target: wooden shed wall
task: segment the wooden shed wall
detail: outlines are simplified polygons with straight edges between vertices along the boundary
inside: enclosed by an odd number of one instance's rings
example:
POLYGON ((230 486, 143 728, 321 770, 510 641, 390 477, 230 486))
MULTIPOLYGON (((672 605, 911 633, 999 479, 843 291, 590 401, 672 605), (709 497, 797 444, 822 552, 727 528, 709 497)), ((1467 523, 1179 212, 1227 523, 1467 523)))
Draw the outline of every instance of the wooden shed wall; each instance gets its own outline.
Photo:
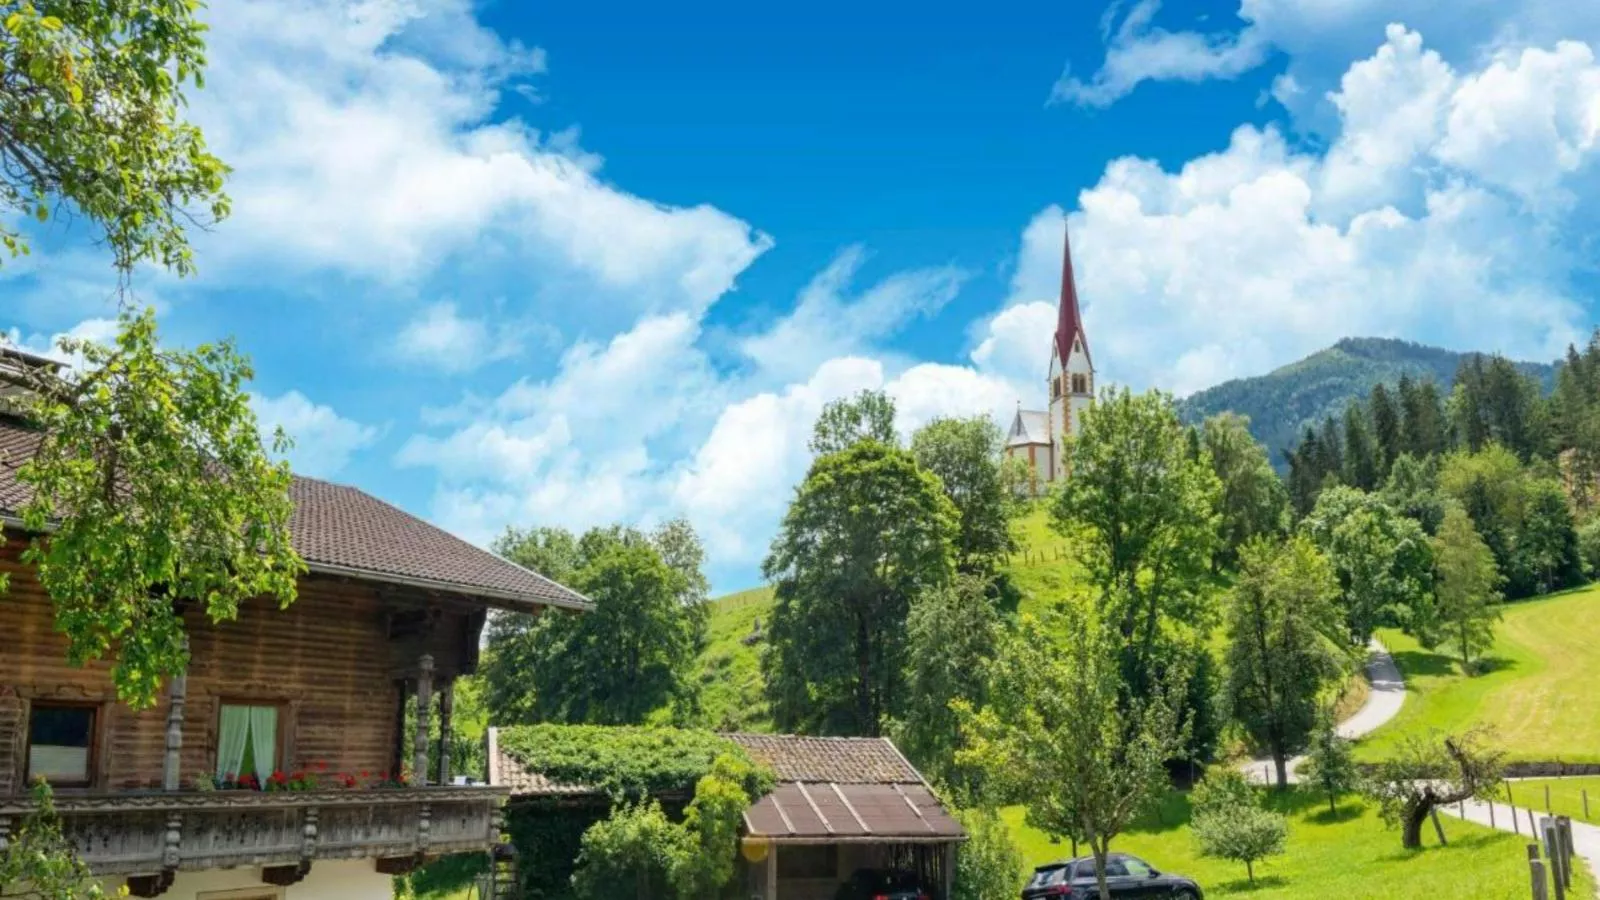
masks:
MULTIPOLYGON (((236 621, 213 625, 199 609, 186 613, 191 652, 181 765, 184 784, 214 769, 220 702, 280 703, 286 771, 326 763, 332 771, 379 773, 389 767, 398 736, 399 677, 414 669, 422 652, 432 652, 441 675, 472 668, 465 638, 475 642, 477 625, 470 611, 445 612, 430 637, 396 642, 389 639, 384 590, 373 584, 307 576, 300 582, 298 600, 284 611, 271 602, 248 602, 236 621)), ((99 703, 101 719, 95 788, 116 790, 159 786, 162 775, 168 705, 164 696, 153 708, 135 711, 117 702, 108 662, 96 661, 79 668, 67 662, 65 638, 55 631, 53 607, 30 569, 18 560, 25 543, 14 535, 0 548, 0 570, 10 575, 10 589, 0 600, 0 795, 23 790, 27 704, 36 697, 99 703)))

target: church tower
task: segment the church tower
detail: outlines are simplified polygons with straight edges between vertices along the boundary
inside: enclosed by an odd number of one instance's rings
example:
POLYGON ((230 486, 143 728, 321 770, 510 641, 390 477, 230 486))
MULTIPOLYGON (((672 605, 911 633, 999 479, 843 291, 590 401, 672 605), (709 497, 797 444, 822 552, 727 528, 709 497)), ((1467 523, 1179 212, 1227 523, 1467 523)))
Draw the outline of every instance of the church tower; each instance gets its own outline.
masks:
POLYGON ((1031 475, 1030 483, 1021 490, 1036 496, 1044 493, 1049 483, 1066 478, 1066 445, 1069 438, 1079 433, 1084 412, 1093 402, 1094 370, 1079 307, 1068 237, 1064 239, 1062 276, 1056 328, 1050 340, 1050 358, 1046 388, 1049 403, 1046 410, 1024 410, 1020 403, 1008 434, 1005 452, 1008 457, 1026 460, 1031 475))
POLYGON ((1048 377, 1049 405, 1049 429, 1051 442, 1049 482, 1065 478, 1066 443, 1069 437, 1077 434, 1081 428, 1081 416, 1093 400, 1094 370, 1079 307, 1070 248, 1070 234, 1064 237, 1063 262, 1057 325, 1051 341, 1051 354, 1048 377))

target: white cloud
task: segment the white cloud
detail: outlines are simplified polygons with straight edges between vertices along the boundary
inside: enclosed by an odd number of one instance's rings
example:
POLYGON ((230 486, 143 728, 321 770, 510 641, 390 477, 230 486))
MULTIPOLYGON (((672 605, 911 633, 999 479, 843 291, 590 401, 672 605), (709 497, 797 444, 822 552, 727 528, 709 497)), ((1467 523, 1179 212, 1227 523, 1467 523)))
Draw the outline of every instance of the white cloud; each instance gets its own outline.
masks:
POLYGON ((1107 53, 1102 67, 1087 81, 1062 76, 1051 96, 1088 105, 1106 106, 1146 81, 1230 79, 1268 60, 1276 50, 1288 58, 1288 72, 1275 83, 1272 96, 1317 129, 1335 121, 1333 111, 1323 108, 1325 93, 1355 60, 1383 38, 1385 26, 1398 22, 1424 34, 1445 59, 1456 65, 1474 65, 1486 51, 1551 44, 1563 38, 1583 42, 1600 42, 1600 4, 1552 0, 1463 0, 1452 4, 1432 0, 1240 0, 1236 14, 1244 24, 1234 32, 1169 31, 1149 24, 1157 9, 1153 0, 1134 3, 1118 28, 1102 28, 1107 53))
POLYGON ((864 351, 891 336, 914 318, 934 315, 956 296, 967 274, 951 266, 895 272, 860 294, 851 297, 849 289, 867 255, 861 247, 852 247, 842 252, 802 290, 795 310, 764 332, 743 341, 741 349, 769 375, 787 381, 808 377, 823 361, 864 351))
POLYGON ((104 345, 113 343, 118 331, 117 320, 109 318, 90 318, 77 323, 66 331, 46 336, 42 334, 24 335, 18 326, 0 330, 0 345, 8 344, 23 351, 64 363, 74 369, 82 369, 84 362, 81 354, 63 352, 60 348, 60 341, 64 339, 83 341, 104 345))
POLYGON ((1274 129, 1239 128, 1227 148, 1168 172, 1149 160, 1117 159, 1082 199, 1072 224, 1080 291, 1097 362, 1115 378, 1184 392, 1288 362, 1346 335, 1406 335, 1458 347, 1548 359, 1581 333, 1583 316, 1570 291, 1571 247, 1558 240, 1564 207, 1548 202, 1593 164, 1593 107, 1599 97, 1593 59, 1574 50, 1497 55, 1482 72, 1462 75, 1425 49, 1415 33, 1396 27, 1373 56, 1352 66, 1331 100, 1348 121, 1324 158, 1294 151, 1274 129), (1482 141, 1507 132, 1492 123, 1513 108, 1545 127, 1519 157, 1547 162, 1540 174, 1516 177, 1504 154, 1470 152, 1482 141), (1558 86, 1542 103, 1517 106, 1524 80, 1558 86), (1485 91, 1486 79, 1503 87, 1485 91))
POLYGON ((413 361, 447 372, 459 373, 473 370, 492 361, 513 357, 521 352, 522 330, 520 326, 499 322, 492 326, 483 319, 462 316, 453 302, 444 301, 425 307, 401 331, 396 340, 395 351, 403 359, 413 361))
POLYGON ((331 477, 343 470, 354 453, 373 444, 379 436, 379 429, 344 418, 329 406, 314 403, 295 389, 274 398, 252 393, 250 400, 263 434, 269 444, 280 427, 293 444, 283 456, 297 474, 315 477, 331 477))
POLYGON ((600 159, 577 148, 572 129, 544 137, 517 119, 496 115, 507 88, 526 84, 516 78, 543 70, 542 52, 505 43, 475 21, 465 0, 217 0, 207 11, 212 69, 193 109, 213 148, 236 169, 228 184, 235 212, 206 247, 207 264, 259 266, 273 260, 304 269, 333 269, 384 282, 421 277, 457 254, 514 259, 575 276, 633 310, 705 307, 728 290, 738 274, 772 243, 743 222, 708 205, 677 207, 650 202, 603 182, 596 172, 600 159))
MULTIPOLYGON (((1114 32, 1109 32, 1104 63, 1088 81, 1073 76, 1068 68, 1053 86, 1049 100, 1093 107, 1109 106, 1145 81, 1179 80, 1192 82, 1233 78, 1261 64, 1270 49, 1258 30, 1249 27, 1235 34, 1203 34, 1196 32, 1173 32, 1149 24, 1160 6, 1159 0, 1138 0, 1114 32)), ((1113 5, 1104 24, 1109 25, 1109 16, 1116 10, 1113 5)))

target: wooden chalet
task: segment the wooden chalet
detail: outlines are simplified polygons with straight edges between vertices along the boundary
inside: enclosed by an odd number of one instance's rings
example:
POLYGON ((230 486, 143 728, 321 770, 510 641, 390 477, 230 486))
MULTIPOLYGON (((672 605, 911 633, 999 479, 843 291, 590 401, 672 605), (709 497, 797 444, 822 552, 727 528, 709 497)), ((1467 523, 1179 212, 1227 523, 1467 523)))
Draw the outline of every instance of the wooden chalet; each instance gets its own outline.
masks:
MULTIPOLYGON (((840 885, 861 869, 887 869, 913 872, 935 900, 949 900, 956 846, 968 838, 965 831, 946 809, 923 777, 887 738, 812 737, 734 733, 725 735, 775 774, 776 786, 746 811, 738 882, 742 887, 739 896, 759 900, 833 900, 840 885)), ((511 790, 511 803, 557 799, 570 804, 588 798, 600 804, 611 800, 581 786, 557 784, 500 749, 496 729, 489 729, 489 783, 511 790)))
MULTIPOLYGON (((500 839, 504 786, 448 784, 453 681, 477 667, 480 637, 491 609, 536 613, 551 607, 581 610, 589 603, 573 591, 466 542, 356 489, 304 477, 293 480, 292 543, 309 565, 293 605, 281 610, 271 602, 245 604, 236 621, 213 625, 199 608, 183 609, 192 660, 186 676, 173 679, 156 707, 138 711, 118 703, 107 663, 70 666, 49 599, 20 556, 31 538, 15 514, 29 499, 15 472, 39 444, 40 434, 0 409, 0 569, 11 577, 0 603, 0 847, 30 811, 28 784, 41 775, 54 786, 57 806, 86 863, 113 885, 125 882, 133 895, 222 900, 278 900, 324 896, 389 900, 392 876, 439 854, 490 851, 500 839), (413 728, 405 727, 407 705, 416 700, 413 728)), ((43 362, 4 349, 0 366, 37 365, 43 362)))

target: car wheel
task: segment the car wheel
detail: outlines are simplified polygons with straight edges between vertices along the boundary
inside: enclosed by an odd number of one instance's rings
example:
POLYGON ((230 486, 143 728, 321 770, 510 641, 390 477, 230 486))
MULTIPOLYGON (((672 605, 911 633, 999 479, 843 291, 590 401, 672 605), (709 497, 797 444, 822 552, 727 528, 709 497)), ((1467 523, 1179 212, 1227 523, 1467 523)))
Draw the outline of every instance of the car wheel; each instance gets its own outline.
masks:
POLYGON ((1173 894, 1174 900, 1197 900, 1195 893, 1188 889, 1180 889, 1173 894))

